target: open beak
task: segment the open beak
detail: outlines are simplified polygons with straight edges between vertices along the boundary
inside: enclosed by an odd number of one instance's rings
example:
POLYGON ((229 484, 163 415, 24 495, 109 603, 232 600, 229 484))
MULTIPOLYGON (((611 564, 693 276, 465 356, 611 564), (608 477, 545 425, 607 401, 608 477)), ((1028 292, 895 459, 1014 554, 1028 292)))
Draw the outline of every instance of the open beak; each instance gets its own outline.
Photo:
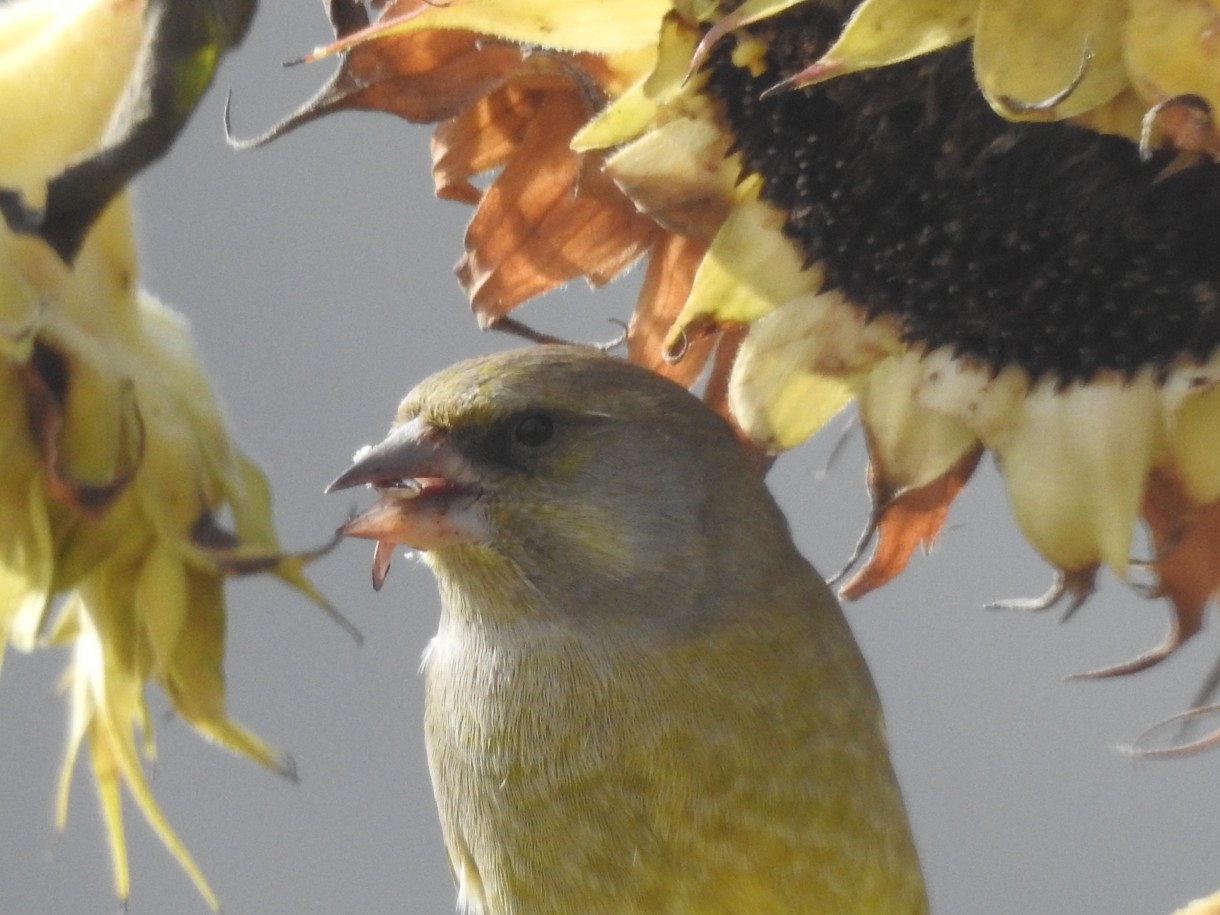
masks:
POLYGON ((381 495, 377 503, 339 528, 339 535, 374 540, 373 587, 379 591, 386 578, 395 546, 402 545, 424 551, 452 545, 484 542, 489 534, 480 496, 479 476, 449 440, 445 432, 417 417, 396 427, 382 443, 361 448, 354 457, 354 463, 327 487, 326 493, 366 484, 381 495))

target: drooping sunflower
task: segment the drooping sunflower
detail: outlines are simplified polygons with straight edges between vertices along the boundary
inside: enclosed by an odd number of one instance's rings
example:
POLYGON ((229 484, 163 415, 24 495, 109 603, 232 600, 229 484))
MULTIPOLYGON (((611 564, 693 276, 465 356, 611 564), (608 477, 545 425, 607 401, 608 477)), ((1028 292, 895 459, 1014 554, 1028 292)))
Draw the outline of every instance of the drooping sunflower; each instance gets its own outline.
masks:
POLYGON ((438 193, 476 207, 457 272, 482 326, 514 323, 508 312, 523 300, 581 275, 597 286, 643 258, 648 266, 627 337, 628 356, 689 384, 713 361, 706 394, 765 456, 793 447, 854 399, 870 451, 871 555, 841 589, 856 598, 899 574, 918 545, 930 545, 985 450, 991 452, 1005 479, 1012 511, 1025 536, 1057 571, 1053 589, 1029 606, 1083 603, 1104 565, 1122 580, 1145 568, 1173 611, 1164 641, 1146 653, 1093 674, 1129 673, 1156 664, 1199 630, 1220 582, 1220 172, 1211 109, 1218 96, 1220 16, 1207 5, 1097 0, 1068 6, 995 0, 748 0, 741 4, 698 0, 533 0, 529 2, 392 0, 371 23, 361 3, 331 3, 338 41, 313 55, 342 54, 339 72, 317 97, 263 140, 331 111, 360 107, 436 124, 432 159, 438 193), (1153 550, 1147 560, 1133 561, 1132 539, 1142 524, 1153 550))
POLYGON ((167 147, 207 84, 221 50, 240 37, 254 5, 240 2, 210 4, 120 0, 27 0, 0 5, 0 205, 6 221, 0 230, 0 486, 0 650, 66 646, 71 660, 63 682, 71 705, 67 750, 60 777, 56 819, 62 828, 77 755, 87 749, 110 843, 116 893, 126 900, 129 884, 121 800, 123 786, 211 906, 218 909, 217 898, 154 800, 140 756, 152 757, 155 742, 143 690, 151 680, 163 689, 175 711, 205 738, 291 777, 292 761, 227 716, 222 665, 225 639, 224 581, 232 575, 268 570, 325 607, 301 570, 314 554, 283 554, 275 540, 267 483, 256 465, 232 442, 183 318, 140 287, 126 181, 167 147))

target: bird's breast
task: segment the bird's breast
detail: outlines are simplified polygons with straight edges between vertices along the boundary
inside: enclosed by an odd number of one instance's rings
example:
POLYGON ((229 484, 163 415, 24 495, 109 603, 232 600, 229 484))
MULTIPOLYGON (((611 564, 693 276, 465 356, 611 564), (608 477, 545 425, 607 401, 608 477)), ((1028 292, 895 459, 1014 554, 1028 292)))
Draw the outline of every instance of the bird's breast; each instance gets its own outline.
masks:
POLYGON ((629 723, 606 712, 613 693, 621 691, 622 662, 588 645, 571 633, 547 631, 528 626, 510 626, 511 632, 485 632, 472 627, 454 632, 443 629, 431 642, 424 663, 427 691, 427 738, 431 749, 445 754, 450 763, 500 782, 520 774, 545 780, 604 762, 605 752, 617 745, 613 733, 629 723))
MULTIPOLYGON (((427 685, 426 744, 442 826, 455 872, 462 875, 464 895, 485 899, 481 908, 491 915, 502 912, 552 912, 537 894, 540 888, 574 887, 559 895, 571 904, 573 893, 593 893, 598 879, 591 861, 619 861, 621 840, 637 826, 614 822, 636 806, 619 796, 634 745, 629 735, 638 704, 623 696, 622 664, 569 633, 538 631, 498 633, 441 630, 428 648, 424 666, 427 685)), ((565 911, 598 911, 592 899, 588 906, 565 911)), ((616 873, 605 878, 622 881, 624 874, 616 873)))
POLYGON ((485 915, 600 913, 698 913, 702 915, 789 915, 833 911, 845 915, 884 911, 904 915, 923 911, 918 868, 885 749, 874 695, 855 650, 831 650, 802 615, 790 614, 761 627, 746 621, 666 641, 637 632, 592 633, 578 627, 443 625, 426 657, 428 753, 445 837, 455 870, 483 895, 485 915))

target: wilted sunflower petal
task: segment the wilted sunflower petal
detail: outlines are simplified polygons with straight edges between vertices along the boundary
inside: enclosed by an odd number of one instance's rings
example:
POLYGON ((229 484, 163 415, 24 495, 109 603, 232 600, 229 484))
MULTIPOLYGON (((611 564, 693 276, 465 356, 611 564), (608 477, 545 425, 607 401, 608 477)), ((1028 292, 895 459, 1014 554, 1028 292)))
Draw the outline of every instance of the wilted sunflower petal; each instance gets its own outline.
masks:
POLYGON ((18 650, 29 651, 35 647, 51 600, 55 561, 51 527, 43 495, 36 486, 28 486, 23 492, 4 487, 0 491, 0 500, 8 533, 0 541, 0 625, 4 626, 9 644, 18 650))
POLYGON ((1048 380, 1034 387, 1022 403, 1004 440, 994 443, 1016 519, 1029 541, 1055 566, 1071 571, 1103 562, 1121 576, 1126 574, 1135 522, 1139 516, 1146 479, 1162 446, 1156 381, 1148 372, 1129 381, 1119 378, 1061 389, 1048 380))
MULTIPOLYGON (((1167 460, 1173 474, 1195 505, 1209 503, 1220 496, 1220 422, 1216 421, 1220 413, 1220 386, 1203 376, 1205 380, 1187 396, 1181 399, 1173 398, 1165 409, 1166 418, 1167 460)), ((1202 376, 1191 373, 1196 380, 1202 376)))
POLYGON ((1124 669, 1138 669, 1159 661, 1201 630, 1207 603, 1220 587, 1220 568, 1214 561, 1215 544, 1220 541, 1220 503, 1213 502, 1197 507, 1174 477, 1160 470, 1150 474, 1142 508, 1154 554, 1150 564, 1156 576, 1157 590, 1169 598, 1172 606, 1171 623, 1161 646, 1120 667, 1124 669))
POLYGON ((457 272, 482 323, 490 324, 523 301, 574 278, 584 275, 594 286, 606 283, 632 262, 651 245, 655 228, 635 211, 602 173, 582 169, 582 160, 566 148, 572 136, 589 115, 587 104, 578 91, 548 95, 539 105, 517 147, 515 155, 480 200, 478 210, 467 231, 467 254, 457 272))
POLYGON ((975 25, 973 52, 976 77, 990 103, 1002 115, 1015 119, 1067 118, 1104 104, 1116 96, 1128 81, 1122 54, 1123 0, 1077 0, 1070 2, 1013 3, 1008 0, 981 0, 975 25))
POLYGON ((866 533, 875 539, 874 550, 865 564, 838 589, 844 599, 855 600, 890 581, 904 570, 916 548, 930 551, 946 519, 951 504, 974 472, 982 452, 981 447, 975 446, 962 455, 955 464, 938 477, 922 485, 894 493, 875 473, 875 467, 870 467, 870 486, 874 501, 874 516, 866 533))
POLYGON ((783 213, 751 197, 756 181, 749 179, 739 188, 741 201, 730 212, 712 242, 708 253, 695 276, 690 297, 664 344, 667 351, 679 348, 682 336, 697 337, 716 326, 748 323, 769 313, 784 303, 821 286, 821 270, 815 265, 806 270, 801 254, 780 231, 785 218, 783 213))
POLYGON ((714 341, 707 339, 693 341, 677 360, 665 359, 661 344, 688 297, 695 273, 706 254, 706 245, 681 235, 665 235, 658 240, 651 253, 637 304, 628 328, 627 350, 628 358, 688 387, 695 384, 714 346, 714 341))
POLYGON ((1220 915, 1220 890, 1210 896, 1196 900, 1176 911, 1173 915, 1220 915))
POLYGON ((1129 0, 1125 5, 1127 14, 1123 27, 1123 50, 1130 81, 1151 104, 1182 95, 1201 96, 1215 110, 1220 110, 1220 46, 1216 41, 1220 24, 1220 12, 1213 3, 1186 3, 1163 0, 1129 0))
POLYGON ((300 570, 317 553, 283 554, 275 544, 265 480, 233 444, 182 319, 139 288, 131 215, 121 186, 133 172, 165 149, 209 81, 220 52, 240 38, 254 4, 237 0, 199 5, 172 0, 31 0, 0 5, 0 186, 21 203, 20 219, 46 204, 45 233, 19 235, 0 227, 0 416, 8 433, 0 445, 0 630, 8 645, 27 652, 48 644, 67 646, 72 659, 64 680, 72 717, 57 804, 57 822, 65 820, 69 786, 82 743, 87 745, 111 850, 116 893, 124 900, 130 890, 120 791, 125 785, 145 818, 214 909, 218 900, 153 798, 140 758, 152 758, 155 744, 143 691, 150 680, 161 683, 176 710, 205 736, 281 771, 291 770, 284 758, 227 717, 221 668, 224 646, 223 581, 235 571, 194 543, 196 521, 231 510, 240 532, 228 548, 262 553, 267 568, 323 604, 300 570))
POLYGON ((976 445, 977 435, 956 417, 928 410, 918 397, 926 371, 923 352, 909 350, 878 362, 859 382, 857 393, 861 421, 867 431, 872 465, 873 488, 887 499, 903 490, 921 487, 944 474, 976 445))
POLYGON ((938 50, 966 39, 973 32, 979 0, 864 0, 855 9, 837 40, 810 66, 787 79, 792 87, 806 87, 828 78, 896 63, 938 50))
POLYGON ((730 391, 731 411, 751 438, 773 451, 785 450, 803 442, 849 402, 861 377, 878 362, 900 349, 901 343, 888 321, 866 322, 861 312, 834 292, 796 297, 751 324, 734 368, 730 391))
POLYGON ((316 50, 312 56, 316 57, 343 52, 363 42, 388 38, 426 29, 456 29, 497 36, 513 41, 555 49, 610 53, 635 49, 655 43, 660 18, 669 8, 668 0, 526 0, 514 3, 480 2, 476 0, 453 0, 445 4, 422 3, 417 0, 400 0, 388 5, 377 23, 316 50))
POLYGON ((638 210, 654 219, 662 228, 705 243, 712 240, 730 212, 738 172, 727 160, 727 139, 705 119, 683 118, 670 121, 623 147, 606 161, 605 172, 634 203, 638 210))
MULTIPOLYGON (((221 54, 242 40, 254 12, 255 0, 214 0, 203 5, 192 0, 144 0, 140 2, 102 2, 85 0, 65 5, 38 1, 55 14, 19 11, 5 29, 14 39, 8 54, 10 75, 28 67, 23 85, 13 88, 39 119, 47 115, 37 96, 43 93, 64 95, 50 106, 80 107, 67 116, 84 122, 75 130, 92 154, 70 160, 36 147, 31 161, 40 163, 31 177, 48 179, 33 202, 23 197, 21 184, 0 188, 0 210, 12 230, 39 236, 66 262, 73 262, 94 222, 137 172, 167 151, 211 81, 221 54), (89 74, 97 69, 102 80, 95 91, 78 87, 64 93, 62 73, 50 67, 43 73, 33 72, 55 61, 89 74), (22 48, 19 36, 38 33, 48 40, 26 42, 22 48), (54 161, 62 167, 52 176, 41 168, 54 161), (122 94, 114 93, 112 79, 123 79, 122 94)), ((16 131, 28 136, 28 124, 17 124, 16 131)), ((63 140, 70 131, 55 131, 63 140)))

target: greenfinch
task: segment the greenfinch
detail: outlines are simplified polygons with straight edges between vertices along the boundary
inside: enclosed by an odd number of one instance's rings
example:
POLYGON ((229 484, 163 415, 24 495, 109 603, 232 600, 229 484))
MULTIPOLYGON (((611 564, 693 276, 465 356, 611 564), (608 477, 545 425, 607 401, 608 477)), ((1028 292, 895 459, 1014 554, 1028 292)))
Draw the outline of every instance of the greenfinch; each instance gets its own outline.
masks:
POLYGON ((402 402, 388 438, 362 450, 329 490, 368 484, 381 498, 340 532, 376 541, 373 585, 380 587, 397 544, 419 551, 438 581, 443 604, 438 632, 424 652, 426 745, 440 819, 462 911, 471 915, 800 915, 906 915, 927 912, 926 894, 901 795, 888 755, 881 708, 870 674, 834 596, 794 546, 785 519, 728 425, 688 391, 638 366, 582 347, 545 345, 464 361, 419 384, 402 402))

